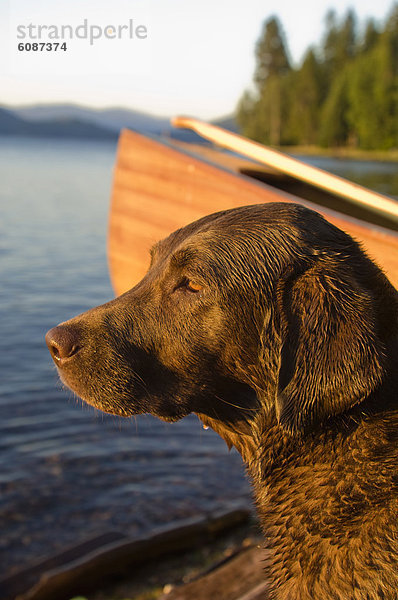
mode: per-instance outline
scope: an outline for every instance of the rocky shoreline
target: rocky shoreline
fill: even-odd
[[[133,598],[139,600],[148,600],[167,596],[171,600],[182,600],[185,588],[190,598],[199,598],[193,588],[219,587],[226,591],[228,599],[239,598],[248,586],[253,588],[262,583],[261,560],[265,553],[259,546],[261,538],[255,521],[250,511],[236,510],[223,514],[190,521],[175,529],[165,529],[149,537],[134,541],[121,534],[111,533],[94,538],[0,581],[0,596],[5,600],[17,599],[22,600],[67,600],[78,595],[89,600],[107,600],[119,598]],[[230,577],[231,562],[237,563],[232,569],[233,574],[242,571],[241,577]],[[235,588],[238,595],[232,595],[231,585]]]

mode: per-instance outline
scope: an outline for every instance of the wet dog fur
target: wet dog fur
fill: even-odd
[[[380,269],[368,258],[356,241],[314,212],[296,204],[278,203],[238,208],[210,215],[179,230],[154,246],[149,270],[141,282],[125,294],[52,329],[46,338],[62,380],[87,402],[107,412],[125,416],[148,413],[172,422],[194,412],[242,454],[252,481],[259,516],[271,553],[264,572],[270,583],[271,600],[395,600],[398,596],[398,472],[397,468],[398,436],[398,294]]]

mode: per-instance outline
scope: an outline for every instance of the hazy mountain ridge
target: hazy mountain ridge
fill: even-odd
[[[170,124],[169,119],[165,118],[157,117],[138,111],[121,108],[97,109],[71,104],[45,104],[41,105],[37,105],[18,107],[6,107],[13,111],[16,115],[31,122],[54,120],[68,118],[93,123],[101,127],[114,131],[118,131],[122,128],[126,127],[132,129],[157,133],[163,130],[170,130]]]
[[[80,139],[102,139],[117,140],[117,132],[96,125],[91,122],[67,117],[49,120],[43,120],[31,121],[21,118],[12,111],[0,107],[0,135],[16,136],[39,137],[71,138]]]
[[[71,104],[40,104],[28,106],[0,106],[0,135],[32,136],[37,137],[52,137],[94,139],[116,139],[121,129],[128,128],[144,134],[163,135],[192,142],[201,140],[192,131],[172,129],[169,118],[158,117],[142,112],[118,107],[102,109],[97,109]],[[238,130],[233,116],[229,116],[213,122],[233,131]]]

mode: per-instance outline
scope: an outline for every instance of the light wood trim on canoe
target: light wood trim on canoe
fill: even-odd
[[[215,165],[171,146],[124,129],[120,137],[114,174],[108,238],[108,258],[112,284],[117,295],[126,291],[140,280],[149,266],[149,250],[152,244],[179,228],[207,214],[243,205],[282,201],[302,203],[325,215],[327,219],[362,242],[371,257],[383,267],[394,284],[398,286],[398,235],[383,228],[369,226],[360,221],[320,207],[242,175]]]
[[[225,130],[221,128],[196,119],[181,116],[173,119],[172,124],[176,127],[191,129],[203,137],[218,145],[241,154],[284,173],[345,198],[349,201],[363,205],[373,211],[381,213],[398,222],[398,203],[384,195],[377,193],[359,185],[293,158],[283,153],[257,143],[237,134]]]

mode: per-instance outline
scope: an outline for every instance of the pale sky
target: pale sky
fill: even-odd
[[[166,116],[183,113],[205,119],[210,119],[231,113],[244,89],[250,85],[254,68],[254,47],[264,20],[275,14],[281,19],[293,61],[298,64],[309,44],[318,43],[324,30],[324,17],[331,7],[341,16],[352,6],[361,20],[371,16],[382,21],[392,8],[391,0],[283,0],[65,0],[0,0],[0,104],[23,104],[51,102],[70,102],[99,107],[120,106]],[[74,37],[66,40],[67,50],[34,52],[18,51],[18,43],[46,41],[52,27],[53,42],[60,41],[55,37],[61,26],[68,25]],[[85,18],[87,27],[95,26],[95,36],[108,25],[109,39],[102,33],[99,40],[76,39],[76,27],[80,25],[83,37]],[[34,24],[33,39],[28,39],[28,24]],[[17,38],[17,26],[22,26],[23,37]],[[42,25],[42,38],[38,39],[38,25]],[[132,31],[133,39],[128,37]]]

